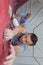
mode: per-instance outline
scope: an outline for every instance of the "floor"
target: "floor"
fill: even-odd
[[[38,42],[37,42],[36,46],[33,47],[29,46],[28,45],[28,49],[25,49],[27,50],[23,52],[25,53],[20,53],[16,58],[13,65],[43,65],[43,0],[38,0],[38,3],[37,0],[30,0],[20,8],[18,9],[17,13],[22,13],[23,12],[27,13],[27,12],[31,13],[31,17],[29,19],[29,24],[25,25],[27,29],[27,32],[30,32],[28,33],[33,32],[36,34],[37,34],[38,38]],[[34,1],[35,1],[35,2],[34,3]],[[31,3],[31,4],[30,5],[30,3]]]

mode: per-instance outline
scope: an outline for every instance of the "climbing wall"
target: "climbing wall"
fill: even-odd
[[[3,36],[3,32],[5,28],[9,26],[10,20],[9,12],[8,7],[9,9],[9,4],[13,7],[13,0],[0,0],[0,65],[3,65],[4,59],[8,54],[9,45],[8,44],[5,40],[4,42]],[[14,8],[12,8],[12,9],[13,9]]]
[[[13,0],[15,1],[14,6],[15,4],[15,11],[27,2],[29,0]]]

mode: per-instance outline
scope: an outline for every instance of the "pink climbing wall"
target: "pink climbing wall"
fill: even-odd
[[[12,6],[12,10],[14,6],[13,5],[13,0],[0,0],[0,65],[4,65],[3,64],[5,58],[8,54],[9,46],[7,42],[3,40],[3,32],[5,28],[9,26],[10,21],[9,12],[8,10],[9,4]]]

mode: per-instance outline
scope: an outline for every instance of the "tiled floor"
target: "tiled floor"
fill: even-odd
[[[41,2],[39,3],[34,3],[34,0],[31,0],[31,12],[30,10],[30,6],[28,5],[30,5],[29,1],[23,6],[20,8],[19,9],[17,12],[18,13],[27,12],[25,13],[30,12],[31,14],[31,16],[29,20],[30,22],[27,26],[26,24],[27,32],[35,32],[33,33],[37,34],[38,38],[38,42],[37,42],[36,46],[33,47],[29,46],[28,45],[28,49],[25,49],[27,50],[23,53],[20,53],[16,58],[14,62],[14,65],[43,65],[43,0],[38,0]],[[35,1],[36,1],[37,0],[35,0]]]

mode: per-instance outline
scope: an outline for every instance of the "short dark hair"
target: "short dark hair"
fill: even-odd
[[[27,13],[26,16],[31,15],[30,13]]]
[[[32,33],[31,34],[31,39],[32,43],[31,46],[37,45],[36,44],[36,43],[38,40],[38,38],[36,34]]]
[[[29,13],[27,13],[25,17],[25,20],[28,15],[30,18],[31,14]]]

